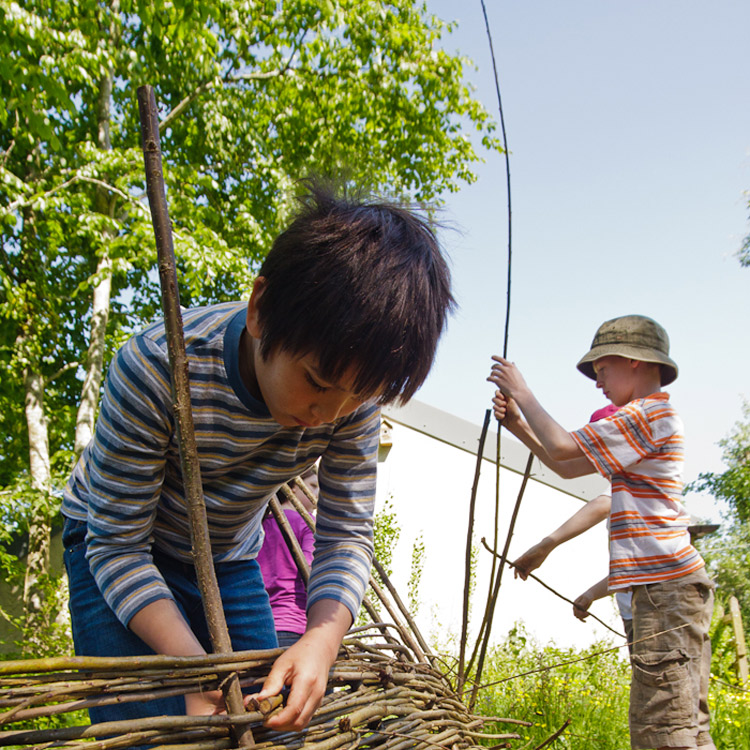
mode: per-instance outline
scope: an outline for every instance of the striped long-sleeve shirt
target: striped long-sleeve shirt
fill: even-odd
[[[213,556],[215,563],[255,558],[262,544],[262,519],[267,500],[283,482],[302,473],[320,457],[316,546],[309,587],[308,607],[323,597],[343,603],[355,617],[368,582],[372,550],[372,526],[380,408],[369,403],[333,423],[309,428],[281,426],[272,419],[265,405],[251,395],[240,378],[238,358],[240,335],[245,325],[246,304],[230,303],[185,312],[182,320],[189,363],[192,407]],[[65,489],[62,509],[65,516],[87,522],[87,556],[93,574],[108,604],[125,625],[144,605],[173,596],[152,560],[152,548],[184,562],[192,562],[188,513],[182,482],[170,391],[170,375],[164,325],[160,321],[129,340],[117,353],[109,368],[95,434],[79,460]]]
[[[610,564],[609,589],[619,589],[682,577],[702,567],[705,563],[690,542],[688,529],[689,519],[681,500],[683,484],[683,428],[681,420],[669,402],[668,394],[661,392],[631,402],[609,417],[587,425],[571,435],[597,471],[612,481],[612,502],[609,527],[610,543]]]

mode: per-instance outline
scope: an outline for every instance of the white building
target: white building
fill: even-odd
[[[415,619],[426,637],[444,645],[451,635],[460,635],[469,508],[481,427],[414,400],[407,407],[383,409],[385,437],[381,451],[378,480],[378,510],[390,499],[402,531],[393,555],[393,582],[405,600],[414,541],[421,535],[427,552],[419,591],[420,607]],[[510,569],[504,571],[493,627],[493,641],[500,641],[516,621],[523,620],[528,631],[544,644],[552,638],[560,646],[583,646],[604,637],[619,645],[624,642],[590,618],[585,624],[573,617],[571,605],[559,599],[534,580],[515,580]],[[607,481],[595,475],[575,480],[563,480],[534,459],[531,478],[527,485],[508,554],[511,561],[580,508],[581,503],[609,490]],[[556,549],[536,574],[553,588],[572,600],[607,573],[608,561],[606,527],[604,523]],[[494,418],[485,444],[477,495],[474,540],[478,548],[478,576],[472,604],[472,624],[478,628],[485,605],[491,556],[479,543],[483,536],[492,547],[494,536],[496,425]],[[501,432],[500,513],[498,549],[502,550],[529,452],[506,431]],[[620,632],[622,628],[611,596],[593,605],[592,611]]]

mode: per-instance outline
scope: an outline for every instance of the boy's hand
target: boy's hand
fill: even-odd
[[[284,708],[267,719],[264,724],[271,729],[299,731],[306,726],[323,698],[328,682],[328,673],[336,658],[341,640],[353,621],[350,612],[344,605],[334,600],[323,599],[313,603],[308,612],[308,630],[298,641],[277,658],[260,692],[254,696],[258,700],[278,695],[285,686],[290,686],[290,691]]]
[[[493,412],[496,419],[506,427],[510,427],[517,423],[522,419],[521,414],[514,400],[508,398],[499,390],[497,390],[492,400],[493,406]]]
[[[574,616],[583,622],[585,621],[589,614],[589,609],[593,601],[588,592],[581,595],[574,601],[573,610]]]
[[[529,390],[523,377],[515,364],[498,355],[494,355],[492,358],[495,363],[492,367],[488,381],[492,382],[508,397],[512,399],[516,399],[519,392]]]
[[[226,708],[223,694],[221,690],[205,691],[185,695],[186,715],[190,716],[213,715],[226,712]]]
[[[541,566],[553,547],[551,547],[543,540],[528,550],[520,557],[512,563],[514,570],[514,577],[526,580],[531,572]]]
[[[266,726],[275,730],[301,731],[307,725],[325,693],[328,677],[328,672],[333,662],[326,650],[315,643],[315,638],[306,639],[306,635],[277,658],[266,680],[260,693],[250,696],[260,700],[280,693],[284,686],[289,685],[290,689],[285,707],[280,711],[270,716],[266,721]]]

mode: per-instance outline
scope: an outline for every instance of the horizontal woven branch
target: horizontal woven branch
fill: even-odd
[[[0,745],[28,748],[44,745],[81,750],[107,750],[147,745],[184,750],[222,750],[233,746],[230,726],[245,725],[251,727],[258,750],[331,750],[344,749],[403,750],[437,747],[464,750],[474,747],[484,722],[505,720],[472,716],[456,696],[448,679],[425,661],[418,662],[408,647],[398,642],[368,640],[368,633],[360,629],[345,640],[329,678],[329,692],[306,730],[299,732],[276,732],[263,727],[264,718],[274,705],[263,704],[243,715],[193,716],[167,716],[52,729],[31,729],[14,726],[91,707],[214,689],[230,674],[237,674],[244,688],[261,684],[281,650],[251,651],[196,657],[151,656],[110,658],[90,657],[57,658],[1,662],[0,672]],[[385,629],[398,633],[400,627],[379,622],[371,626],[379,639]],[[516,734],[489,734],[487,739],[516,738]]]

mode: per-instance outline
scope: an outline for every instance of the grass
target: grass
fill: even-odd
[[[569,719],[570,725],[552,747],[593,750],[629,750],[628,715],[630,668],[621,650],[595,655],[613,645],[603,641],[583,650],[561,649],[552,644],[541,647],[528,637],[521,626],[516,626],[501,645],[493,650],[482,680],[484,684],[504,680],[481,692],[476,708],[480,714],[525,719],[534,725],[519,729],[524,741],[514,747],[537,747]],[[728,684],[713,680],[709,691],[709,702],[712,718],[712,736],[718,750],[750,750],[750,691],[740,691]],[[488,731],[509,731],[509,725],[498,725]],[[547,667],[583,658],[589,658],[552,669]],[[507,678],[527,672],[531,673],[508,680]]]

